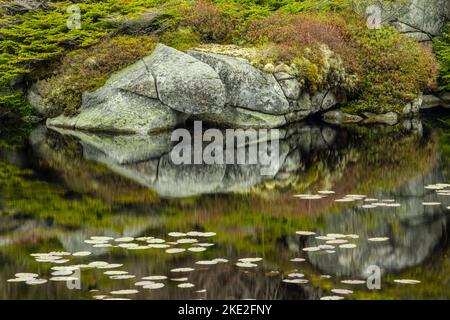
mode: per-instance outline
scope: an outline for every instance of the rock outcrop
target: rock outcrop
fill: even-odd
[[[194,51],[184,52],[159,44],[152,54],[113,75],[104,86],[93,92],[83,93],[82,105],[77,116],[71,117],[62,115],[47,121],[48,126],[100,132],[145,134],[151,132],[173,128],[189,118],[201,120],[221,126],[236,127],[273,128],[301,120],[312,114],[329,109],[338,103],[335,95],[330,91],[320,92],[312,96],[308,93],[302,91],[300,83],[292,76],[284,73],[268,73],[255,68],[245,59],[223,55]],[[30,92],[34,102],[40,102],[39,97]]]
[[[403,33],[420,41],[430,41],[436,36],[440,35],[450,15],[450,2],[447,0],[409,0],[405,1],[399,1],[379,3],[379,6],[382,10],[382,21],[391,24],[398,30]]]

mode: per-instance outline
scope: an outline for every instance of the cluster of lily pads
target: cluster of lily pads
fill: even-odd
[[[380,207],[399,207],[402,205],[391,199],[384,199],[370,198],[366,195],[352,194],[348,194],[343,197],[334,199],[334,202],[341,203],[348,203],[352,202],[361,201],[364,203],[361,207],[365,209],[368,209]],[[302,200],[320,200],[329,196],[334,196],[336,192],[329,190],[321,190],[314,194],[298,194],[293,196]]]
[[[425,189],[430,190],[434,190],[437,196],[450,196],[450,184],[440,183],[436,184],[433,184],[425,186]],[[423,202],[422,204],[425,206],[438,206],[442,205],[442,202]],[[450,205],[446,208],[450,210]]]
[[[313,252],[324,251],[328,253],[335,253],[335,245],[339,245],[339,248],[352,249],[357,247],[357,245],[353,243],[349,243],[349,239],[359,239],[359,236],[355,234],[347,234],[329,233],[325,235],[316,235],[316,232],[312,231],[296,231],[296,234],[303,237],[314,236],[318,240],[325,241],[325,244],[322,244],[315,247],[306,247],[302,249],[302,251],[309,252]],[[348,289],[333,289],[330,291],[336,295],[325,296],[321,297],[321,300],[341,300],[346,297],[341,296],[351,294],[354,292]],[[309,281],[302,279],[298,279],[303,277],[304,275],[300,273],[295,273],[290,275],[293,277],[297,277],[297,279],[285,279],[284,282],[291,283],[306,283]],[[352,280],[342,280],[340,283],[350,285],[359,285],[366,284],[366,281],[362,280]],[[417,284],[421,281],[410,279],[395,279],[394,282],[401,284]],[[373,237],[366,239],[371,242],[381,242],[388,241],[389,237]],[[289,261],[296,262],[302,262],[306,260],[303,258],[294,258]],[[322,275],[321,278],[331,278],[331,275]]]
[[[118,270],[123,264],[98,261],[81,264],[65,265],[73,258],[79,258],[91,255],[91,251],[66,252],[62,251],[53,251],[46,253],[32,253],[31,255],[37,262],[55,264],[51,268],[51,276],[48,280],[41,277],[36,273],[17,272],[13,278],[6,281],[11,282],[21,282],[30,285],[37,285],[44,284],[50,281],[71,281],[79,279],[75,272],[81,269],[97,269],[104,270],[103,274],[113,280],[136,279],[136,275],[124,270]],[[95,248],[117,248],[131,250],[162,249],[165,253],[174,254],[185,252],[202,252],[215,244],[211,242],[202,242],[198,240],[215,236],[215,232],[207,232],[191,231],[189,232],[168,232],[169,240],[150,236],[132,237],[127,236],[117,238],[106,236],[93,236],[83,241]],[[94,299],[107,300],[124,299],[119,296],[138,294],[142,289],[157,290],[166,287],[165,280],[176,282],[178,288],[184,289],[195,288],[195,284],[189,282],[186,274],[206,267],[229,262],[226,258],[217,258],[209,260],[199,260],[194,263],[198,268],[188,266],[171,269],[170,276],[164,275],[151,275],[142,277],[134,283],[135,288],[131,288],[111,291],[107,294],[98,294],[98,289],[91,290]],[[356,241],[360,238],[358,234],[351,234],[329,233],[320,235],[313,231],[297,231],[296,234],[303,237],[314,237],[318,242],[317,246],[304,247],[301,251],[310,253],[319,252],[330,254],[335,254],[337,249],[353,249],[357,247]],[[349,194],[343,197],[334,199],[335,202],[355,202],[362,203],[361,208],[367,209],[381,207],[401,207],[395,200],[371,198],[365,195]],[[282,276],[281,281],[287,284],[305,284],[309,283],[304,274],[295,269]],[[255,268],[259,267],[258,263],[264,259],[258,257],[238,258],[234,265],[240,269]],[[353,290],[338,288],[334,288],[330,290],[333,295],[321,296],[320,300],[342,300],[347,295],[352,294]],[[293,196],[304,200],[318,200],[335,195],[335,191],[322,190],[314,194],[301,194]],[[427,185],[425,189],[434,190],[438,196],[450,196],[450,184],[441,184]],[[367,281],[358,279],[346,279],[339,282],[346,285],[363,285]],[[420,283],[420,281],[411,279],[394,279],[394,283],[411,285]],[[379,236],[366,239],[371,242],[380,242],[389,241],[388,237]],[[306,262],[304,257],[294,257],[289,260],[295,263]],[[441,202],[422,202],[426,206],[441,205]],[[206,288],[194,291],[198,293],[206,293]],[[279,275],[280,271],[271,271],[271,274]],[[329,275],[321,275],[321,278],[333,278]],[[180,277],[171,276],[177,274],[185,275]]]

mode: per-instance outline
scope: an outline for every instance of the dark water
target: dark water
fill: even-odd
[[[92,299],[98,295],[136,299],[316,299],[326,296],[341,296],[347,299],[449,299],[449,216],[450,196],[444,192],[450,187],[442,186],[439,192],[426,186],[450,183],[450,130],[445,116],[436,115],[429,119],[409,121],[394,128],[337,128],[320,124],[306,123],[283,129],[280,143],[281,167],[274,176],[261,176],[258,165],[175,166],[168,161],[169,134],[140,138],[126,136],[116,137],[50,130],[43,126],[24,128],[17,125],[1,126],[0,137],[0,299]],[[80,288],[68,288],[77,281],[53,281],[32,285],[21,282],[7,282],[18,272],[37,273],[41,279],[51,279],[55,267],[81,265]],[[69,260],[63,263],[36,261],[36,253],[73,252],[90,251],[90,256],[60,256],[58,260]],[[367,268],[374,265],[381,269],[381,290],[371,290],[366,286]],[[92,236],[128,237],[139,238],[129,242],[106,241],[107,248],[83,242]],[[334,243],[315,252],[302,249],[325,244],[326,240],[314,238],[332,233],[331,237],[357,246],[346,248]],[[150,289],[134,285],[146,276],[165,275],[168,279],[151,281],[165,284],[161,289]],[[347,195],[361,195],[377,199],[375,208],[364,208],[370,201],[336,202]],[[320,190],[331,190],[336,193],[317,200],[304,200],[293,195],[316,194]],[[111,279],[104,271],[127,271],[131,279]],[[93,261],[124,265],[116,268],[85,268]],[[239,258],[260,258],[255,267],[235,265]],[[138,293],[113,295],[110,291],[137,289]],[[218,258],[226,259],[211,265],[197,264],[198,261],[211,261]],[[165,252],[169,248],[201,250],[205,251]],[[315,231],[313,236],[298,236],[295,231]],[[331,289],[350,289],[352,294],[333,293]],[[397,283],[393,280],[419,280],[416,284]],[[362,284],[344,284],[342,280],[363,280]],[[189,272],[172,272],[173,268],[194,268]],[[305,279],[304,283],[286,283],[286,279]],[[170,232],[192,233],[179,237],[169,236]],[[180,283],[192,283],[194,287],[180,288]],[[139,237],[155,237],[149,243]],[[133,243],[140,250],[131,250],[129,243]],[[303,257],[303,262],[290,260]],[[382,241],[368,241],[380,237]],[[291,273],[304,274],[300,278]]]

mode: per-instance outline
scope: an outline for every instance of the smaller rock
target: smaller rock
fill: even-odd
[[[428,109],[436,107],[441,106],[445,103],[440,98],[440,97],[433,95],[424,95],[422,101],[423,99],[423,102],[420,108],[421,109]]]
[[[414,113],[418,113],[423,103],[423,95],[421,92],[418,97],[412,102],[411,107],[411,112]]]
[[[62,111],[63,111],[61,107],[55,106],[47,105],[43,103],[43,99],[39,92],[38,88],[34,83],[28,91],[27,96],[28,101],[33,107],[37,114],[38,114],[45,117],[54,117],[62,113]]]
[[[393,112],[389,112],[384,114],[377,114],[366,112],[362,114],[367,118],[364,120],[364,124],[377,124],[375,123],[381,124],[394,125],[398,123],[398,117],[397,113]]]
[[[357,123],[362,122],[363,118],[357,115],[353,115],[351,114],[345,113],[339,110],[334,110],[336,111],[329,111],[323,114],[322,117],[323,121],[327,123],[332,124],[338,125],[345,124]]]

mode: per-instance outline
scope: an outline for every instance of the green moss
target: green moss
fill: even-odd
[[[188,50],[200,45],[201,41],[201,37],[190,28],[185,27],[181,27],[174,31],[165,32],[161,38],[161,42],[167,45],[179,50],[184,51]]]
[[[115,72],[151,53],[154,48],[156,42],[156,38],[152,36],[139,36],[135,37],[125,36],[121,36],[110,39],[105,39],[98,44],[87,49],[80,49],[73,51],[65,56],[55,75],[48,79],[38,82],[38,88],[44,99],[45,104],[51,105],[63,108],[66,114],[74,114],[81,105],[81,99],[83,91],[93,91],[103,85],[110,76]]]

